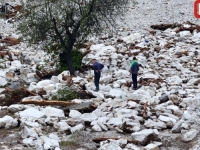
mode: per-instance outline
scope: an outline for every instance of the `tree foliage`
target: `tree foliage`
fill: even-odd
[[[36,43],[42,41],[46,43],[47,48],[51,45],[58,43],[60,43],[61,47],[58,53],[65,56],[67,61],[66,64],[67,64],[71,74],[73,75],[75,70],[72,64],[72,56],[71,52],[75,43],[81,42],[87,38],[89,34],[93,33],[100,34],[104,29],[108,29],[112,30],[115,25],[116,19],[123,14],[126,9],[127,4],[131,0],[41,0],[26,0],[26,3],[23,3],[23,9],[21,13],[22,22],[18,28],[28,41]]]

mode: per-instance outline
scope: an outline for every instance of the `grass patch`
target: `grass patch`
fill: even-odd
[[[5,18],[5,14],[4,13],[0,13],[0,19],[4,19]]]
[[[69,101],[77,98],[78,97],[77,92],[68,87],[64,87],[66,88],[60,89],[58,90],[56,94],[51,97],[51,100],[56,100],[65,101]]]

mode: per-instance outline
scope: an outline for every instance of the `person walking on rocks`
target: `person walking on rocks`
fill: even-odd
[[[137,59],[135,58],[137,57],[133,57],[133,61],[131,62],[130,69],[130,73],[132,74],[133,88],[135,91],[137,88],[137,77],[139,69],[139,64]]]
[[[94,83],[96,87],[95,91],[99,91],[99,82],[101,74],[101,71],[104,67],[104,65],[98,62],[97,61],[96,59],[92,59],[93,66],[94,72]]]

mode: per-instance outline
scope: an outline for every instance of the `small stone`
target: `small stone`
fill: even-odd
[[[169,98],[167,94],[164,94],[159,98],[161,103],[167,102],[169,99]]]
[[[159,150],[158,146],[155,144],[151,144],[153,143],[149,144],[143,148],[145,149],[143,150]]]
[[[193,129],[184,134],[182,140],[186,142],[191,141],[197,136],[198,132],[197,130]]]

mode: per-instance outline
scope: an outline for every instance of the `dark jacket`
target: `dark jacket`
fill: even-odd
[[[138,60],[136,60],[132,62],[131,65],[131,69],[130,69],[132,73],[133,74],[138,74],[139,69],[139,65],[137,61]]]
[[[99,73],[100,74],[102,68],[103,70],[104,66],[104,65],[100,63],[96,62],[95,62],[93,66],[94,70],[94,73]],[[95,71],[98,70],[97,72]]]

